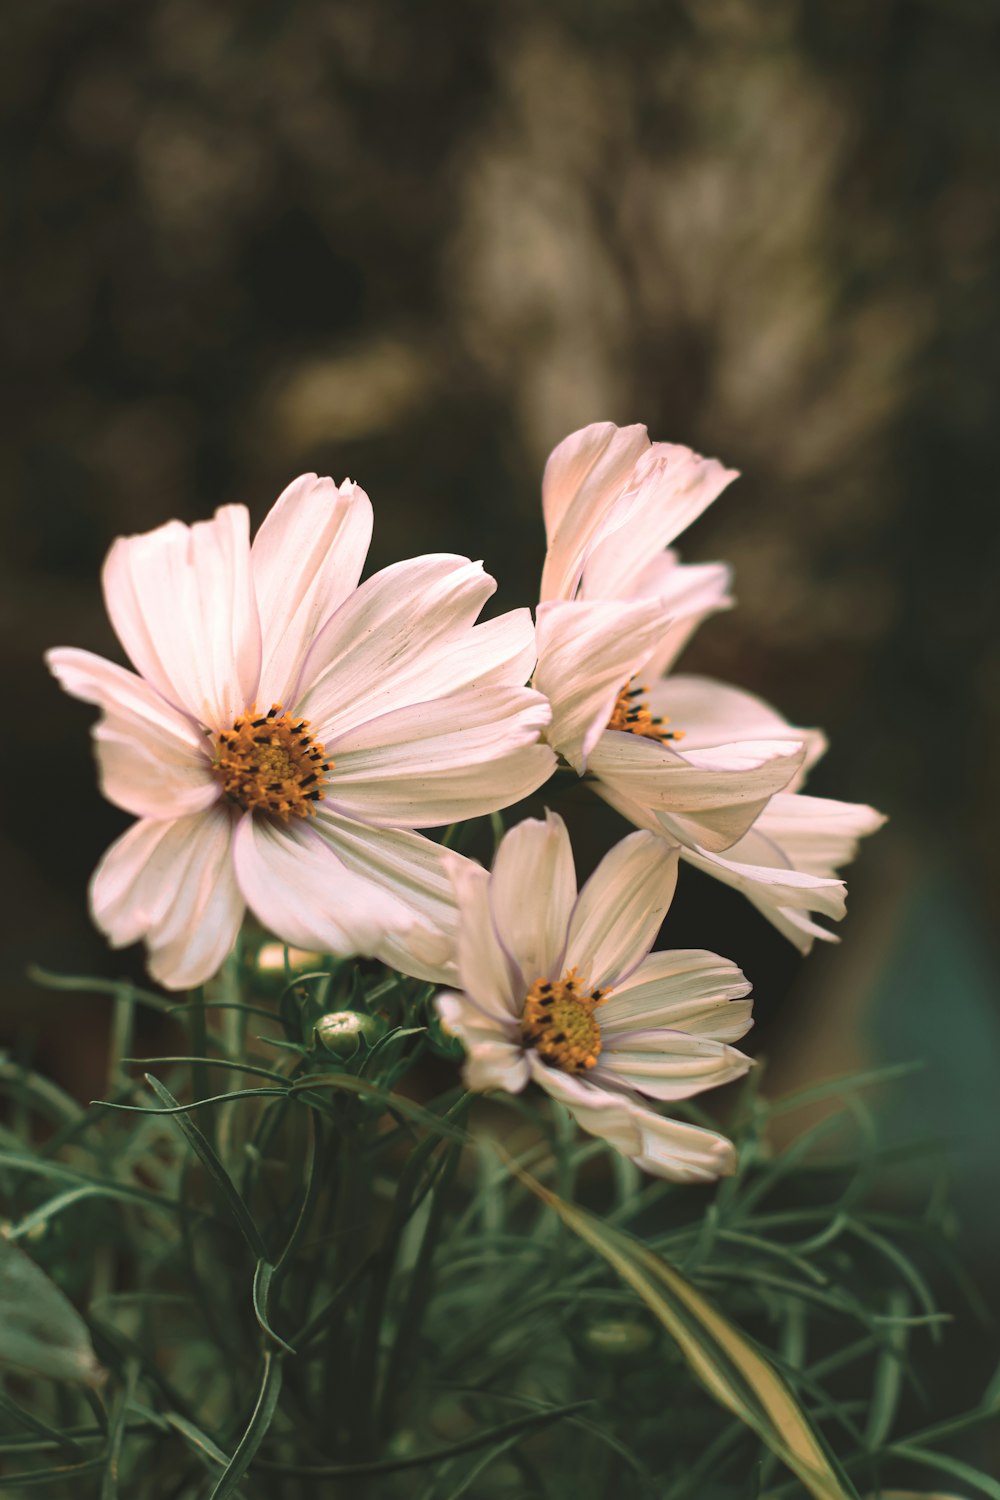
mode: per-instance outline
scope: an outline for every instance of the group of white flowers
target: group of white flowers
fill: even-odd
[[[744,1074],[751,1060],[732,1045],[751,1026],[749,986],[736,966],[708,951],[649,952],[672,898],[681,858],[741,891],[802,951],[829,933],[815,918],[843,916],[846,888],[835,872],[883,820],[872,808],[804,795],[802,779],[826,746],[819,732],[794,728],[754,695],[671,668],[698,623],[732,603],[725,565],[683,565],[669,546],[736,475],[680,445],[650,442],[644,427],[597,423],[568,436],[549,457],[542,485],[547,548],[539,605],[475,623],[496,585],[477,562],[444,553],[397,562],[359,583],[372,534],[372,504],[357,484],[304,475],[283,491],[251,543],[247,509],[233,504],[191,528],[176,521],[113,544],[102,575],[109,617],[135,672],[73,647],[51,650],[47,661],[65,690],[103,710],[94,732],[104,795],[139,820],[105,852],[91,883],[93,917],[115,947],[145,940],[152,975],[168,989],[196,986],[214,975],[232,948],[247,908],[284,943],[340,956],[373,955],[401,972],[450,986],[436,1001],[443,1024],[465,1044],[469,1087],[521,1091],[532,1080],[571,1109],[578,1122],[653,1174],[689,1182],[732,1172],[735,1152],[724,1135],[662,1116],[642,1100],[680,1100]],[[418,832],[505,809],[540,788],[563,762],[638,829],[609,852],[579,893],[569,839],[560,817],[522,821],[502,838],[491,873]]]

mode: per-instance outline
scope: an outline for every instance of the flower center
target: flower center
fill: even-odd
[[[607,728],[650,738],[662,743],[679,740],[684,737],[684,731],[664,728],[671,720],[653,716],[645,700],[648,688],[641,684],[632,686],[630,681],[618,694]]]
[[[314,804],[324,796],[325,776],[334,763],[326,758],[323,745],[311,736],[307,720],[294,721],[280,704],[274,704],[266,714],[258,715],[254,705],[236,719],[231,729],[220,732],[216,739],[212,770],[220,780],[224,794],[247,811],[271,813],[286,822],[291,814],[303,818],[315,812]]]
[[[592,989],[580,979],[574,966],[555,982],[544,979],[536,981],[525,998],[521,1024],[523,1043],[537,1051],[543,1062],[572,1073],[586,1071],[595,1065],[601,1050],[601,1031],[592,1012],[607,998],[607,991]]]

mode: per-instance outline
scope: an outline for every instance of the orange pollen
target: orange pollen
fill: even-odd
[[[290,816],[307,817],[315,812],[315,803],[323,798],[326,775],[334,764],[325,755],[324,746],[310,734],[307,720],[296,721],[277,703],[266,714],[258,715],[255,704],[236,719],[231,729],[220,732],[216,738],[212,770],[220,780],[224,794],[247,811],[269,813],[287,822]]]
[[[660,743],[678,741],[684,737],[684,731],[668,729],[664,726],[670,723],[669,719],[653,716],[645,700],[649,688],[640,684],[633,686],[630,681],[618,694],[607,728],[653,739]]]
[[[594,1067],[601,1050],[601,1031],[593,1012],[607,998],[608,990],[592,989],[579,976],[575,967],[570,969],[557,981],[542,979],[535,982],[525,998],[521,1022],[523,1044],[536,1050],[543,1062],[571,1073],[582,1073]]]

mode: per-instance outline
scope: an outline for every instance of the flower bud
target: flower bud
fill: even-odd
[[[370,1048],[385,1034],[386,1026],[380,1017],[363,1012],[346,1010],[327,1013],[318,1019],[315,1028],[316,1036],[327,1051],[342,1058],[352,1057],[364,1041]]]

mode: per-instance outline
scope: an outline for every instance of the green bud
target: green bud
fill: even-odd
[[[386,1026],[380,1017],[363,1012],[346,1010],[324,1014],[316,1023],[315,1032],[318,1039],[327,1051],[342,1058],[352,1057],[364,1041],[370,1048],[385,1034]]]

